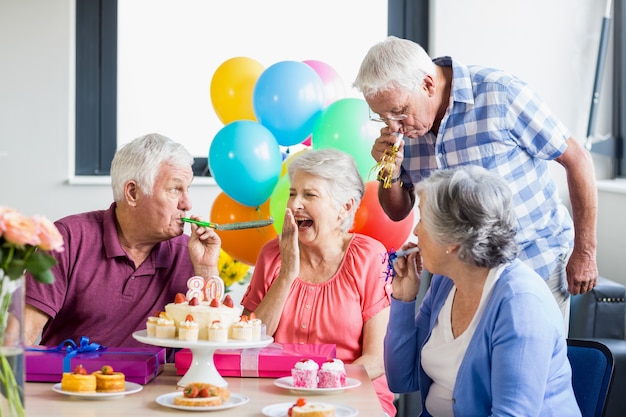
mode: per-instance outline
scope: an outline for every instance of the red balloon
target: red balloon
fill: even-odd
[[[378,199],[378,188],[379,186],[377,181],[370,181],[365,184],[365,193],[360,205],[355,214],[355,219],[352,231],[370,236],[380,241],[388,251],[393,250],[398,250],[408,239],[413,229],[414,223],[414,213],[412,210],[405,219],[397,222],[391,220],[382,209]]]
[[[278,236],[273,226],[264,226],[266,227],[228,231],[216,231],[221,239],[222,245],[222,249],[234,259],[252,266],[255,265],[258,255],[263,245]],[[211,221],[218,224],[222,224],[266,219],[270,218],[269,200],[257,207],[252,207],[243,205],[231,198],[223,192],[220,192],[212,205],[211,214]]]

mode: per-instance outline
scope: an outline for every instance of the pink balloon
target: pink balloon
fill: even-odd
[[[339,74],[329,65],[324,62],[316,60],[306,60],[302,62],[314,69],[321,79],[324,85],[325,101],[325,107],[337,100],[345,97],[345,85]]]

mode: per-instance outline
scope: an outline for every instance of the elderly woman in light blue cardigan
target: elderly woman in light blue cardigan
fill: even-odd
[[[385,339],[385,368],[390,389],[396,393],[421,391],[423,416],[581,416],[573,391],[562,315],[545,281],[516,257],[515,224],[509,187],[497,176],[477,166],[465,166],[451,170],[437,171],[416,186],[421,218],[415,229],[419,251],[395,259],[390,319]],[[419,291],[422,266],[433,273],[432,282],[416,315],[416,297]],[[417,245],[408,244],[403,249],[409,249]]]

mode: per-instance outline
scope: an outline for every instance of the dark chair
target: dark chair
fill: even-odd
[[[608,393],[613,374],[614,360],[612,353],[606,345],[598,341],[585,339],[568,339],[568,356],[572,370],[572,382],[575,395],[583,417],[603,417]]]

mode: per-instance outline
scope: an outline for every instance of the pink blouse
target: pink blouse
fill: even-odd
[[[277,342],[315,344],[326,343],[337,344],[337,357],[348,363],[362,355],[363,324],[383,309],[390,305],[389,295],[390,286],[385,282],[386,264],[385,260],[386,250],[380,242],[366,235],[354,234],[337,273],[326,282],[319,284],[308,283],[296,278],[293,283],[283,309],[279,325],[273,336]],[[250,285],[242,299],[242,305],[251,312],[255,310],[278,275],[281,265],[278,240],[277,238],[264,245],[257,260]]]

